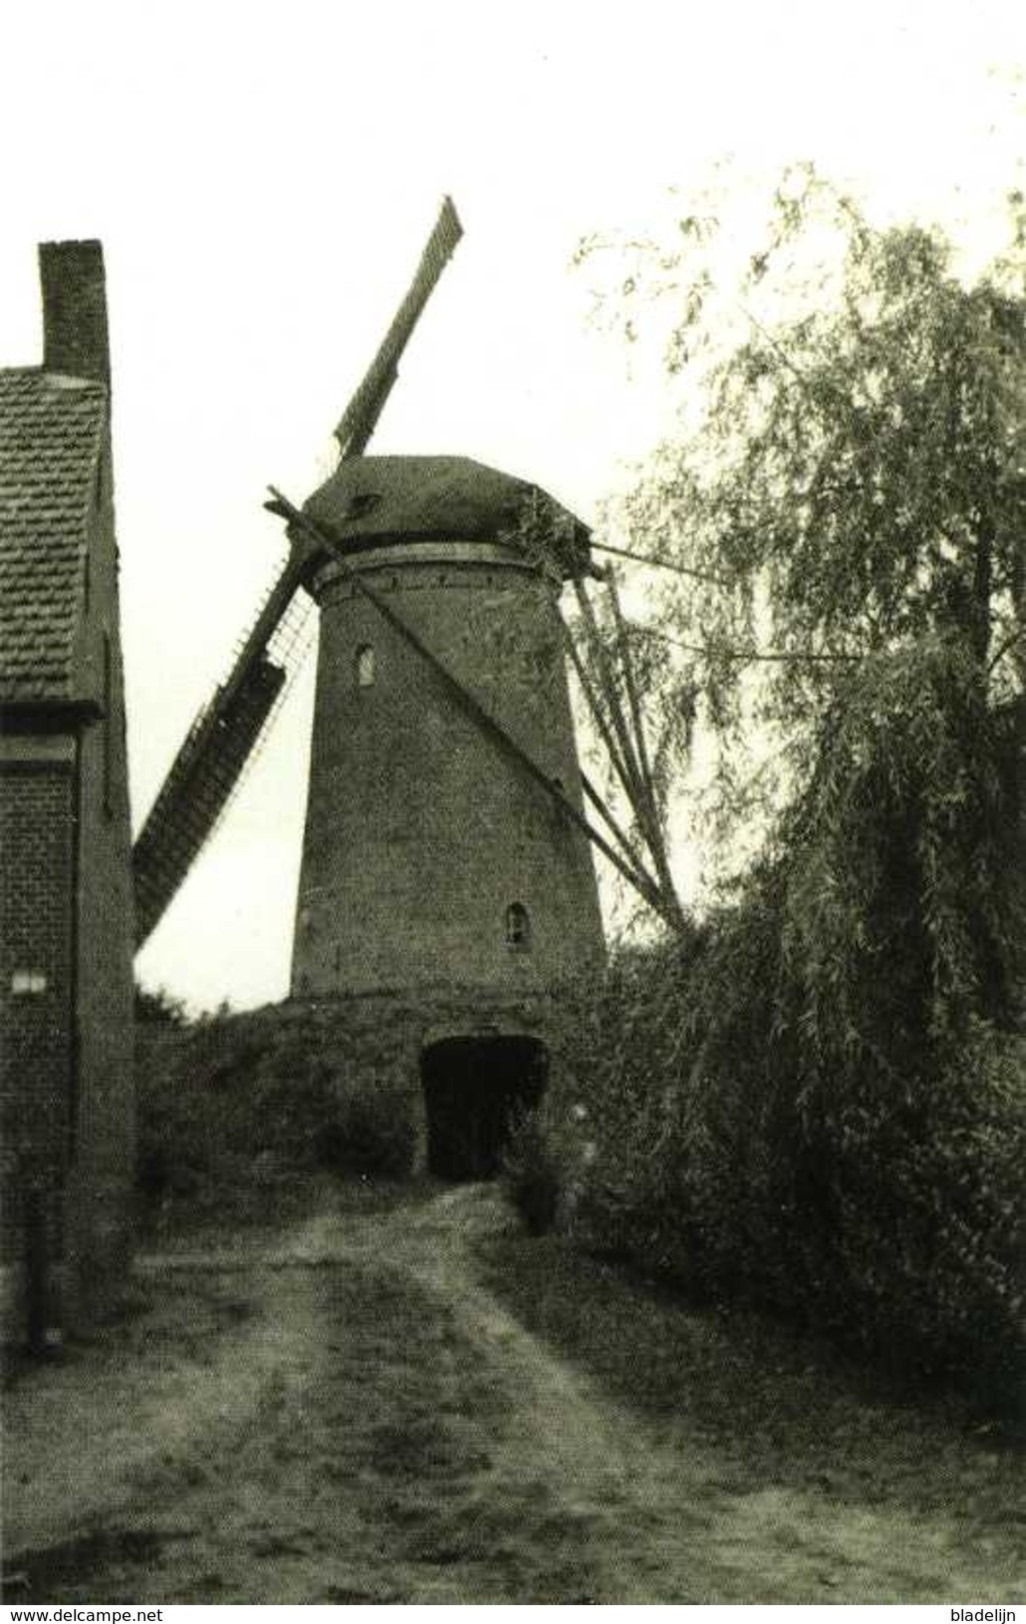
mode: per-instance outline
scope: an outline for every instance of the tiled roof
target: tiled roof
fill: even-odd
[[[73,699],[73,652],[81,598],[89,515],[93,502],[106,413],[106,390],[104,384],[31,369],[0,369],[0,702]]]

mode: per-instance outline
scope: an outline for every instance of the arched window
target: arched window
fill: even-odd
[[[507,946],[514,950],[525,951],[530,950],[531,940],[531,924],[528,910],[522,903],[514,902],[507,907],[505,915],[505,932]]]
[[[375,683],[375,655],[373,647],[366,643],[357,649],[355,659],[355,667],[357,686],[361,688],[368,688]]]

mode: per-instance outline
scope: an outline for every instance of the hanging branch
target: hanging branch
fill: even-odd
[[[988,674],[994,670],[1004,656],[1018,643],[1026,638],[1026,626],[1019,626],[1009,636],[1000,643],[996,651],[992,654],[987,667]]]
[[[825,652],[786,652],[717,648],[689,643],[676,638],[665,632],[661,628],[636,622],[627,622],[632,629],[644,635],[655,637],[662,642],[686,652],[712,659],[721,659],[742,663],[819,663],[860,663],[868,657],[866,653]]]

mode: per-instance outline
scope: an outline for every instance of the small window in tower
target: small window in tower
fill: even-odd
[[[361,492],[353,495],[348,504],[344,516],[347,521],[361,518],[370,512],[380,504],[382,498],[379,493],[367,492]]]
[[[506,911],[505,920],[506,941],[509,948],[518,951],[529,951],[531,944],[531,925],[529,913],[525,906],[517,901],[509,905]]]
[[[364,644],[357,649],[355,663],[357,685],[361,688],[368,688],[374,685],[376,675],[375,664],[375,654],[372,646]]]

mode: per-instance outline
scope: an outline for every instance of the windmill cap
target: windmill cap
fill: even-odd
[[[532,539],[552,553],[564,576],[588,572],[590,532],[580,520],[535,485],[462,456],[360,456],[343,460],[336,471],[305,503],[303,511],[348,551],[357,552],[387,543],[436,539],[486,542],[504,541],[530,548]]]

